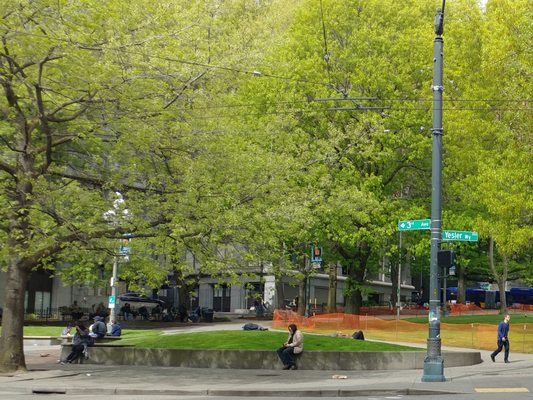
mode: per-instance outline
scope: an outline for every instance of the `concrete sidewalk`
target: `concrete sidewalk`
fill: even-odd
[[[423,370],[363,371],[329,371],[303,370],[289,371],[277,370],[247,369],[242,370],[135,366],[109,366],[89,364],[71,365],[58,365],[60,346],[32,346],[25,350],[29,373],[0,375],[0,397],[5,394],[62,393],[69,395],[90,393],[97,386],[99,394],[146,395],[263,396],[288,398],[305,396],[322,397],[334,397],[429,394],[469,394],[481,389],[502,388],[512,391],[533,392],[533,355],[511,352],[511,364],[504,364],[502,354],[494,364],[490,359],[490,352],[480,350],[484,363],[472,366],[444,368],[446,382],[421,383]],[[218,324],[207,327],[195,326],[183,330],[222,329]],[[239,329],[243,323],[238,322],[223,327],[227,329]]]
[[[511,364],[504,364],[501,359],[494,363],[489,360],[490,351],[482,351],[483,363],[477,366],[445,368],[446,382],[428,383],[421,382],[423,370],[379,371],[313,371],[203,369],[134,366],[60,365],[56,363],[59,349],[55,346],[27,350],[29,373],[0,376],[0,393],[43,393],[86,394],[98,386],[100,394],[147,395],[153,394],[166,395],[257,396],[274,396],[288,398],[306,395],[313,396],[345,397],[366,395],[415,394],[473,393],[480,388],[519,388],[533,392],[532,378],[525,378],[524,371],[533,371],[533,355],[512,353]]]

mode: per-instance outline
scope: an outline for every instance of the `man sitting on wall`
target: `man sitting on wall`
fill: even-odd
[[[102,338],[106,335],[107,331],[106,326],[102,319],[103,318],[99,316],[95,316],[94,319],[94,323],[91,328],[91,333],[90,331],[89,335],[97,339]]]

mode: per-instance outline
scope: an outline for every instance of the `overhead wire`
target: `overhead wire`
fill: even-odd
[[[122,47],[110,47],[98,49],[96,48],[84,48],[84,50],[91,51],[113,51],[128,54],[140,55],[144,57],[166,61],[174,62],[186,65],[199,66],[205,68],[219,70],[223,70],[241,74],[259,77],[263,77],[302,83],[306,83],[328,87],[328,83],[278,75],[269,73],[266,73],[259,70],[247,70],[238,68],[186,60],[165,56],[161,56],[133,50],[125,49]],[[59,38],[47,35],[18,31],[10,31],[13,33],[34,37],[44,38],[75,45],[77,44],[67,39]],[[79,42],[77,45],[82,45]]]
[[[278,101],[270,103],[260,103],[222,104],[217,104],[205,106],[182,108],[175,108],[174,111],[201,111],[221,109],[244,108],[255,108],[257,109],[264,106],[270,107],[281,106],[293,104],[295,105],[302,104],[309,104],[310,100],[289,100],[287,101]],[[514,103],[531,102],[531,99],[458,99],[456,100],[445,100],[445,103],[467,103],[478,102],[487,103],[491,102],[506,103]],[[528,110],[530,109],[522,107],[518,108],[488,108],[490,107],[484,108],[479,107],[473,108],[454,107],[452,108],[444,108],[444,110],[470,110],[468,111],[477,110],[497,111],[500,110]],[[418,102],[416,103],[432,102],[432,99],[419,98],[405,99],[393,99],[388,98],[384,99],[377,99],[378,102]],[[427,109],[422,107],[414,108],[409,108],[405,107],[401,108],[390,107],[389,110],[404,110],[409,109],[418,110]],[[328,108],[323,109],[328,111]]]
[[[216,65],[151,54],[117,47],[118,48],[107,48],[107,50],[130,54],[141,55],[145,57],[158,59],[166,61],[195,66],[200,66],[204,68],[223,70],[243,74],[261,77],[277,79],[289,81],[313,84],[331,88],[331,82],[329,83],[308,80],[260,72],[256,70],[253,71],[220,65]],[[444,99],[448,102],[530,102],[530,99]],[[212,105],[208,107],[199,107],[183,109],[175,109],[184,111],[199,110],[206,110],[220,108],[257,107],[255,104],[228,104],[223,105]],[[528,111],[532,109],[528,108],[519,108],[515,109],[507,108],[490,109],[482,108],[460,108],[446,109],[443,110],[488,111]],[[321,7],[322,27],[324,39],[325,60],[327,65],[328,77],[330,77],[330,70],[325,23],[323,17],[322,0],[321,1]],[[428,102],[433,100],[424,98],[381,98],[377,101],[398,102]],[[51,39],[72,44],[71,40],[40,34],[36,34],[27,32],[13,31],[13,32],[24,35]],[[308,103],[309,100],[276,102],[278,104],[287,104]],[[418,110],[415,108],[392,108],[389,110]],[[293,111],[296,112],[308,112],[305,110]],[[516,53],[514,53],[503,58],[507,58],[512,56]],[[102,51],[100,50],[92,49],[91,51]],[[418,108],[419,111],[424,109]]]
[[[204,115],[198,116],[191,115],[187,116],[187,120],[197,120],[220,119],[231,118],[231,119],[251,117],[259,117],[267,115],[286,115],[302,113],[313,113],[338,112],[339,110],[325,108],[321,109],[299,109],[283,111],[263,111],[259,112],[242,114],[243,113],[236,114],[218,115]],[[506,111],[533,112],[533,108],[500,108],[496,109],[478,108],[443,108],[443,111],[470,111],[493,112]],[[404,108],[388,108],[386,112],[401,111],[427,111],[431,109],[431,107],[426,107],[424,108],[420,107],[416,108],[406,107]],[[346,111],[376,111],[376,109],[356,108],[351,109],[346,109]]]

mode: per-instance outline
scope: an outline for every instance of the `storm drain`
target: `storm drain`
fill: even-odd
[[[32,389],[32,394],[41,394],[45,395],[54,394],[66,394],[66,390],[64,389]]]

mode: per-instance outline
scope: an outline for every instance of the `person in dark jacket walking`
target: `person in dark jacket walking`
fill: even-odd
[[[77,323],[75,327],[76,331],[72,341],[72,349],[71,353],[67,356],[66,361],[60,364],[70,364],[77,360],[78,358],[82,356],[83,352],[89,344],[91,340],[88,329],[81,323]]]
[[[490,356],[492,361],[495,362],[495,358],[501,351],[503,346],[505,350],[504,353],[504,362],[509,364],[509,352],[510,346],[508,337],[510,316],[509,314],[506,314],[503,321],[500,322],[498,326],[497,337],[497,348]]]

